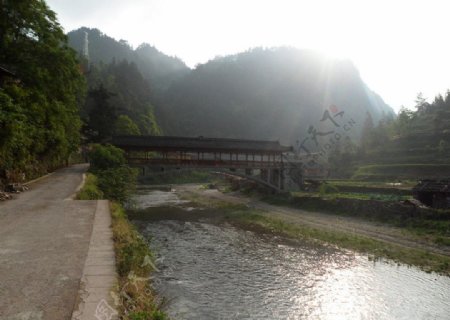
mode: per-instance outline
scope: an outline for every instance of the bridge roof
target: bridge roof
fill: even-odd
[[[212,152],[237,152],[260,153],[277,153],[290,152],[294,149],[289,146],[283,146],[277,141],[244,140],[238,139],[209,138],[199,137],[185,137],[163,136],[115,136],[112,140],[112,144],[118,147],[128,150],[165,151]]]

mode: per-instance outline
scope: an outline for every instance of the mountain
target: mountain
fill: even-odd
[[[90,63],[97,64],[108,64],[114,61],[118,62],[124,60],[135,63],[143,75],[149,82],[153,91],[152,94],[157,97],[169,87],[171,83],[189,72],[190,70],[183,61],[178,58],[169,56],[161,52],[149,44],[143,44],[134,50],[125,40],[118,41],[104,34],[100,30],[83,27],[68,33],[69,45],[79,53],[83,52],[85,37],[85,32],[87,35],[89,59]]]
[[[394,118],[394,111],[363,82],[356,67],[348,60],[329,59],[313,51],[284,47],[266,49],[258,48],[234,55],[214,59],[191,70],[179,58],[167,56],[146,43],[134,50],[123,40],[117,41],[95,29],[81,28],[68,34],[70,46],[82,53],[86,32],[89,42],[89,59],[92,64],[99,65],[124,60],[135,64],[149,85],[152,102],[157,120],[166,135],[200,136],[257,139],[275,139],[287,144],[295,144],[308,139],[315,141],[313,149],[320,149],[332,135],[337,133],[351,137],[354,143],[358,143],[361,136],[362,129],[368,118],[376,125],[383,117]],[[351,122],[351,130],[343,132],[344,124]]]
[[[394,117],[394,111],[377,94],[370,90],[362,80],[356,67],[349,60],[330,60],[312,51],[285,47],[268,49],[258,48],[239,54],[214,59],[205,64],[200,65],[185,76],[174,82],[166,94],[160,117],[165,132],[169,134],[195,136],[200,135],[218,137],[279,140],[284,143],[294,144],[309,138],[324,143],[331,137],[331,132],[349,135],[355,142],[359,140],[363,126],[369,115],[375,124],[384,117]],[[346,134],[342,130],[346,122],[351,122],[352,128]],[[314,143],[316,149],[320,148],[319,143]]]

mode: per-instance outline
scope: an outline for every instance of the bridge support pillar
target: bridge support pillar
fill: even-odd
[[[266,182],[268,182],[268,170],[266,169],[260,169],[260,176],[261,180],[262,180]]]
[[[283,189],[282,180],[283,180],[281,175],[282,173],[282,169],[270,169],[271,174],[270,175],[270,179],[268,182],[272,185],[276,186],[279,190],[281,190]]]
[[[282,171],[281,175],[282,177],[282,183],[283,185],[282,189],[288,191],[300,191],[303,185],[303,175],[300,169],[296,167],[292,166],[286,166]]]

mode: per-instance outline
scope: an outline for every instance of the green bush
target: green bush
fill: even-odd
[[[129,315],[129,319],[132,320],[151,320],[152,318],[150,313],[146,311],[140,311],[138,312],[134,312]]]
[[[104,194],[105,198],[123,203],[128,200],[135,189],[137,174],[137,170],[124,165],[125,166],[114,168],[110,168],[105,170],[97,171],[96,174],[98,177],[98,184],[100,189]]]
[[[165,313],[161,311],[157,310],[156,310],[152,312],[142,311],[138,312],[134,312],[129,315],[129,319],[132,320],[167,320],[169,319]]]
[[[89,169],[98,177],[98,187],[103,192],[105,199],[114,200],[123,203],[127,201],[135,189],[137,174],[137,170],[131,168],[126,164],[126,160],[124,155],[124,151],[111,145],[105,145],[95,144],[89,155],[91,168]]]
[[[161,311],[157,310],[156,310],[152,312],[152,319],[155,320],[165,320],[169,319],[165,313]]]
[[[339,189],[335,186],[330,184],[324,183],[320,185],[319,190],[319,194],[322,196],[327,194],[338,193],[339,191]]]
[[[95,144],[89,154],[90,163],[92,172],[97,173],[97,171],[105,170],[113,168],[117,168],[126,165],[126,159],[123,150],[118,148],[111,145],[105,145]]]

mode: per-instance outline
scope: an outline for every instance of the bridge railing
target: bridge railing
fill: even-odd
[[[271,168],[281,168],[283,165],[283,163],[279,161],[263,161],[241,160],[228,160],[206,159],[191,159],[151,158],[148,159],[144,158],[137,158],[129,157],[128,160],[130,164],[143,165],[152,165],[190,167],[199,167],[222,168],[252,168],[256,169]]]

